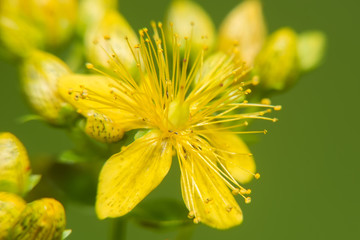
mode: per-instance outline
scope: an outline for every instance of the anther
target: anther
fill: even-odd
[[[94,67],[94,65],[90,63],[86,63],[86,68],[89,69],[93,69]]]
[[[243,189],[240,190],[240,193],[244,195],[245,194],[247,194],[247,190],[243,188]]]
[[[196,216],[193,220],[194,223],[197,224],[200,222],[200,219],[197,217]]]
[[[278,111],[282,109],[282,106],[280,105],[278,105],[273,108],[275,109],[273,110]]]
[[[245,94],[250,94],[251,93],[251,89],[246,89],[245,92]]]
[[[254,175],[255,179],[259,179],[260,178],[260,174],[258,173],[257,173]]]
[[[235,195],[239,194],[240,192],[241,191],[237,188],[236,188],[232,190],[232,194]]]
[[[270,105],[271,104],[271,100],[268,98],[264,98],[261,100],[261,104]]]
[[[108,35],[104,35],[103,38],[106,40],[110,40],[112,38]]]
[[[246,194],[248,195],[251,194],[252,190],[250,189],[248,189]]]
[[[255,86],[259,84],[260,81],[258,76],[254,76],[252,80],[252,84]]]
[[[206,203],[210,203],[208,202],[212,201],[212,198],[208,198],[207,199],[206,198],[204,202]]]
[[[267,134],[268,131],[266,129],[262,132],[265,134]]]
[[[193,217],[194,219],[195,215],[193,211],[190,211],[188,214],[188,218],[192,219]]]
[[[271,121],[276,122],[279,120],[276,118],[275,118]]]
[[[232,206],[228,206],[226,209],[227,212],[229,212],[234,208]]]
[[[246,197],[245,200],[246,205],[247,204],[251,203],[251,197]]]

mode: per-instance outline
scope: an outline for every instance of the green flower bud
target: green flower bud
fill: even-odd
[[[27,205],[18,218],[18,220],[12,229],[10,233],[10,238],[14,240],[31,240],[35,239],[42,240],[58,240],[62,239],[62,236],[65,229],[66,222],[64,209],[60,202],[54,199],[48,198],[45,198],[31,202]]]
[[[139,42],[136,34],[123,16],[119,12],[111,11],[106,13],[101,21],[97,24],[86,34],[85,41],[85,46],[88,60],[93,64],[113,73],[114,70],[121,71],[124,66],[127,71],[132,72],[135,67],[136,69],[136,63],[129,45],[133,47]]]
[[[263,49],[262,49],[257,58],[255,64],[255,71],[260,77],[260,87],[266,91],[279,91],[286,90],[296,82],[298,78],[300,69],[298,55],[298,45],[297,36],[295,32],[289,28],[283,28],[273,33],[269,38]]]
[[[300,66],[302,71],[308,71],[312,70],[318,66],[321,62],[323,58],[325,50],[326,41],[326,37],[322,32],[316,31],[308,31],[310,32],[305,32],[299,35],[298,54],[299,54]]]
[[[0,192],[0,239],[7,239],[11,230],[15,224],[19,216],[25,207],[26,205],[25,201],[21,198],[14,194],[6,192]]]
[[[72,114],[72,107],[64,101],[59,95],[57,86],[58,78],[71,73],[69,68],[62,60],[51,54],[39,51],[33,51],[24,61],[21,67],[22,79],[22,87],[27,98],[30,104],[38,114],[51,124],[58,125],[64,124],[67,120],[69,115]]]
[[[219,32],[219,42],[218,49],[228,53],[236,52],[242,60],[246,61],[248,65],[253,65],[255,58],[264,44],[267,32],[263,14],[261,2],[257,0],[246,0],[239,4],[235,9],[230,12],[221,25]]]
[[[0,191],[5,191],[14,193],[22,195],[27,191],[27,185],[29,178],[31,169],[27,153],[25,148],[21,142],[11,133],[6,132],[4,133],[0,133]]]
[[[78,27],[78,31],[83,37],[89,27],[93,26],[96,24],[101,21],[107,11],[117,9],[118,0],[80,0],[79,4],[78,23],[77,21]]]
[[[181,51],[184,52],[186,47],[186,44],[184,38],[191,38],[191,52],[195,54],[189,55],[194,59],[197,55],[202,49],[212,49],[214,45],[215,41],[215,28],[213,22],[209,16],[202,7],[194,2],[187,0],[178,0],[172,2],[166,16],[166,25],[165,25],[168,38],[173,40],[175,33],[177,37],[178,35],[177,43],[181,45]]]

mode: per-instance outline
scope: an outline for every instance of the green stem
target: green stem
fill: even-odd
[[[126,222],[127,222],[126,218],[122,217],[123,218],[116,218],[112,219],[111,230],[111,234],[110,239],[113,240],[125,240],[126,238]]]

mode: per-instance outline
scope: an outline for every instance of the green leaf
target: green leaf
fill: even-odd
[[[323,32],[317,31],[309,31],[303,33],[299,35],[298,40],[298,52],[300,63],[301,70],[305,72],[312,70],[320,65],[323,59],[326,45],[326,37]]]
[[[38,184],[41,179],[41,175],[33,174],[34,175],[30,175],[28,179],[25,193],[29,192],[30,191]]]
[[[62,240],[66,239],[72,232],[72,230],[70,229],[66,229],[65,231],[64,229],[62,236]]]
[[[183,203],[175,200],[169,199],[160,199],[154,200],[146,201],[142,203],[136,208],[132,211],[132,215],[135,221],[142,226],[154,229],[161,230],[172,230],[177,228],[181,228],[192,224],[191,220],[187,218],[188,212]]]

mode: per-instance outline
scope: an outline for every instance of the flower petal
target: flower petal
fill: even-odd
[[[218,132],[215,134],[208,135],[209,139],[214,146],[218,149],[218,154],[222,156],[222,162],[231,174],[238,182],[243,183],[247,183],[252,179],[255,172],[256,168],[255,162],[250,151],[244,142],[236,134],[230,133]]]
[[[59,89],[61,96],[78,109],[78,112],[87,117],[93,117],[94,111],[103,114],[118,126],[121,125],[126,131],[132,129],[145,127],[141,119],[137,113],[135,108],[130,107],[137,105],[132,98],[125,94],[126,90],[125,91],[126,86],[111,78],[99,75],[89,75],[71,74],[61,77],[59,80]]]
[[[153,131],[138,139],[126,147],[119,153],[113,156],[106,162],[101,171],[99,179],[96,207],[96,211],[99,218],[102,219],[109,217],[119,217],[129,212],[159,184],[168,172],[171,166],[172,154],[172,148],[170,142],[162,137],[158,132]]]
[[[196,223],[200,221],[209,226],[220,229],[226,229],[238,225],[242,222],[243,218],[242,212],[240,208],[229,189],[226,185],[224,180],[218,171],[214,170],[214,165],[210,163],[215,161],[214,155],[209,152],[207,153],[203,151],[192,151],[189,147],[182,145],[177,149],[180,160],[181,172],[181,182],[183,198],[188,209],[190,210],[189,217],[194,217],[194,222]]]

